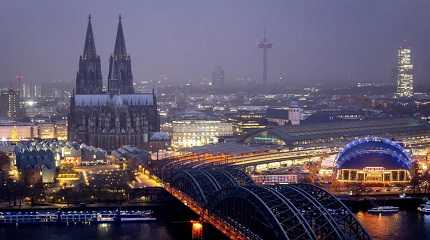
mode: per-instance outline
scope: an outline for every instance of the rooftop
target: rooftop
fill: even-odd
[[[385,136],[395,134],[407,133],[410,134],[428,132],[430,133],[430,124],[411,118],[397,118],[395,119],[360,120],[352,121],[346,121],[317,124],[306,124],[295,126],[285,126],[266,129],[261,129],[251,132],[244,137],[245,140],[262,132],[266,131],[270,134],[278,137],[288,144],[292,144],[296,141],[340,136],[349,137],[377,135]]]
[[[90,106],[88,107],[97,106],[109,106],[107,105],[120,106],[126,105],[128,106],[132,105],[134,106],[139,105],[146,106],[150,106],[154,104],[153,99],[153,93],[147,93],[145,94],[123,94],[119,95],[101,94],[74,95],[74,102],[76,106]]]
[[[256,145],[250,145],[233,142],[229,142],[227,143],[211,144],[209,145],[194,147],[182,149],[182,151],[186,152],[190,152],[198,154],[205,154],[205,153],[214,155],[218,154],[237,155],[251,153],[256,152],[260,152],[274,149],[275,147],[274,146]]]

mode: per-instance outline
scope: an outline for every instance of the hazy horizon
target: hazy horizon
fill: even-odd
[[[92,15],[97,52],[101,57],[103,78],[106,83],[109,57],[113,49],[119,13],[123,16],[123,22],[128,52],[131,56],[135,81],[160,79],[162,74],[168,75],[169,81],[180,83],[190,81],[196,82],[203,78],[210,79],[211,73],[216,65],[221,65],[226,73],[226,82],[241,76],[247,76],[259,80],[261,76],[261,51],[256,46],[266,26],[268,39],[273,43],[273,48],[269,50],[269,77],[274,82],[282,72],[287,75],[287,84],[338,84],[342,85],[358,81],[387,83],[392,81],[392,70],[395,65],[396,50],[406,39],[413,49],[416,84],[425,84],[430,77],[430,23],[429,18],[430,2],[423,0],[408,1],[400,0],[383,0],[379,1],[365,0],[292,1],[278,0],[263,1],[257,0],[227,0],[209,1],[187,0],[181,1],[153,0],[120,2],[111,0],[86,1],[82,0],[60,2],[53,0],[29,1],[18,0],[4,2],[0,12],[0,81],[2,85],[15,79],[17,73],[24,74],[24,81],[60,81],[74,83],[80,55],[83,50],[88,14]]]

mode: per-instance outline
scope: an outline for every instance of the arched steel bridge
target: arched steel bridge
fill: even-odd
[[[309,184],[299,184],[272,186],[261,186],[255,185],[250,177],[240,170],[232,167],[216,168],[189,168],[171,172],[170,176],[164,176],[166,182],[176,191],[192,199],[202,208],[204,213],[218,217],[242,233],[248,239],[362,239],[371,239],[368,234],[348,208],[334,196],[325,190],[317,186]]]

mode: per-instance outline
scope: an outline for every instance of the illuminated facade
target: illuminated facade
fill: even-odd
[[[31,140],[36,138],[44,140],[51,139],[66,140],[68,134],[66,121],[57,121],[59,122],[45,123],[24,123],[10,122],[0,123],[0,141],[10,141],[14,142],[22,140]]]
[[[370,135],[382,137],[402,142],[405,148],[412,151],[416,160],[416,150],[430,148],[430,124],[410,118],[392,119],[349,121],[320,124],[304,124],[299,126],[277,127],[257,130],[243,136],[242,141],[236,142],[227,142],[183,149],[179,150],[180,155],[166,157],[174,161],[203,164],[232,164],[244,168],[248,173],[260,172],[294,166],[302,166],[310,162],[322,162],[324,170],[319,173],[332,182],[335,161],[339,152],[347,143]],[[393,178],[398,179],[395,172]],[[401,179],[404,173],[399,173]]]
[[[63,122],[47,123],[40,123],[37,125],[38,133],[38,138],[43,139],[50,139],[67,140],[67,125],[66,121],[61,121]]]
[[[208,144],[217,143],[219,137],[225,136],[229,136],[233,135],[233,129],[232,124],[216,120],[183,120],[179,121],[173,121],[172,125],[171,142],[172,146],[176,148],[182,148],[187,147],[200,146]]]
[[[337,175],[337,180],[342,183],[354,183],[377,184],[395,184],[408,183],[411,178],[410,174],[411,164],[411,159],[408,153],[398,144],[388,139],[375,137],[369,137],[356,140],[346,145],[346,147],[340,152],[336,161]]]
[[[411,48],[406,47],[402,47],[398,49],[397,62],[397,81],[395,97],[399,98],[408,97],[412,97],[414,93],[413,86],[413,78],[414,80],[413,72],[413,68],[411,52]]]
[[[268,185],[285,184],[289,184],[298,183],[300,176],[297,174],[284,174],[280,175],[251,175],[251,177],[256,184]]]
[[[17,115],[17,112],[19,101],[18,93],[15,90],[11,89],[1,89],[0,92],[0,117],[2,117],[10,119],[15,119]]]

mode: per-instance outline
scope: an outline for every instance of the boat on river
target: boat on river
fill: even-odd
[[[399,212],[399,207],[393,206],[378,206],[380,207],[375,207],[368,210],[368,213],[381,214],[388,214],[395,213]]]
[[[430,201],[426,201],[426,203],[422,204],[417,208],[419,212],[425,213],[426,214],[430,214]]]

